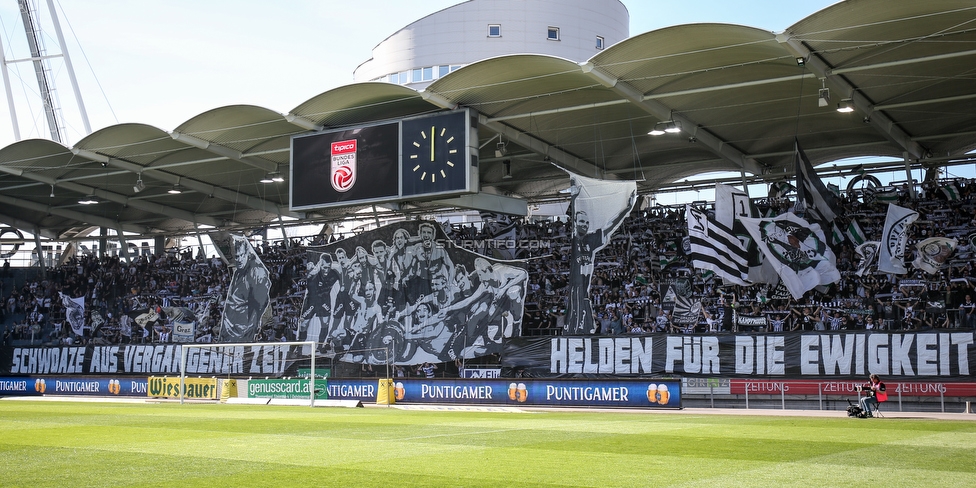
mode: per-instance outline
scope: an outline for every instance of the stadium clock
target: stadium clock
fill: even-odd
[[[403,196],[465,191],[467,178],[467,129],[465,121],[466,112],[455,112],[427,117],[402,121],[402,153],[401,172]]]

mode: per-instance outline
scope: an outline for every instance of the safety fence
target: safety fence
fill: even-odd
[[[835,380],[711,378],[684,378],[682,382],[682,392],[685,406],[702,407],[749,408],[773,408],[777,406],[782,409],[811,408],[822,410],[840,409],[847,406],[847,401],[856,402],[862,394],[856,387],[866,385],[867,380],[839,379]],[[970,412],[970,403],[976,400],[976,383],[967,382],[899,381],[885,381],[888,397],[886,408],[899,411],[929,411],[934,409],[941,412],[956,411]]]

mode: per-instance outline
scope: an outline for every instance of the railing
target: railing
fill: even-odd
[[[788,403],[814,405],[821,410],[831,410],[827,404],[832,401],[848,400],[853,402],[860,398],[862,394],[854,388],[867,382],[856,380],[781,380],[686,378],[683,382],[682,398],[686,405],[697,400],[704,400],[708,407],[716,408],[716,399],[737,403],[747,409],[753,408],[756,401],[778,400],[781,409],[786,410]],[[949,404],[964,407],[964,412],[970,412],[970,402],[976,400],[976,383],[925,381],[912,382],[900,381],[886,381],[889,405],[897,404],[897,411],[905,411],[906,406],[928,404],[937,399],[939,411],[945,413]]]

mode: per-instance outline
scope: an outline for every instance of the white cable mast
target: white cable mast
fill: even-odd
[[[15,138],[18,142],[21,138],[8,69],[9,64],[28,61],[32,62],[51,140],[65,144],[63,117],[55,95],[55,86],[50,77],[49,59],[59,57],[63,58],[86,134],[91,134],[91,127],[67,49],[53,0],[47,0],[47,4],[60,49],[60,54],[48,55],[43,44],[36,3],[32,0],[18,0],[22,21],[30,52],[30,58],[8,60],[0,39],[0,64]]]

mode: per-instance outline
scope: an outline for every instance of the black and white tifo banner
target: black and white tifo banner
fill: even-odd
[[[591,304],[589,298],[589,291],[594,268],[595,254],[609,243],[610,238],[636,203],[636,181],[611,181],[588,178],[570,173],[571,197],[569,211],[572,224],[569,286],[569,298],[565,323],[566,334],[587,334],[595,329]]]
[[[229,285],[221,319],[221,328],[218,342],[251,342],[257,332],[261,330],[262,324],[271,318],[269,309],[271,284],[269,272],[249,241],[241,236],[232,236],[234,271]]]
[[[157,345],[135,345],[56,347],[0,347],[0,375],[21,375],[32,374],[57,375],[102,374],[169,375],[179,375],[182,346],[177,344],[161,344]],[[201,349],[197,348],[187,349],[186,373],[197,375],[231,374],[271,376],[276,377],[297,375],[297,367],[309,367],[309,361],[301,363],[289,356],[290,347],[270,343],[255,346],[233,345]]]
[[[342,361],[386,364],[388,354],[396,364],[410,365],[428,362],[437,363],[498,353],[503,339],[520,334],[528,274],[522,262],[494,260],[454,246],[435,222],[409,221],[390,225],[308,251],[307,290],[300,321],[299,339],[319,342],[322,352],[337,354]]]
[[[506,342],[502,355],[502,371],[518,371],[529,377],[568,377],[651,376],[664,375],[697,376],[813,378],[828,377],[862,377],[868,374],[878,374],[887,379],[942,378],[970,378],[976,366],[973,331],[934,330],[929,332],[902,333],[868,332],[777,333],[759,334],[607,336],[554,337],[519,337]]]
[[[572,337],[518,337],[505,341],[501,357],[503,372],[516,370],[527,377],[638,377],[656,375],[809,378],[832,377],[862,377],[871,372],[887,379],[970,379],[976,365],[975,334],[971,331],[934,330],[925,332],[839,332],[699,335],[586,336]],[[160,345],[91,346],[77,347],[0,347],[0,375],[159,374],[180,374],[181,345],[176,344]],[[273,376],[294,376],[302,365],[291,356],[289,347],[270,343],[265,345],[196,349],[188,350],[187,374],[231,374]]]

